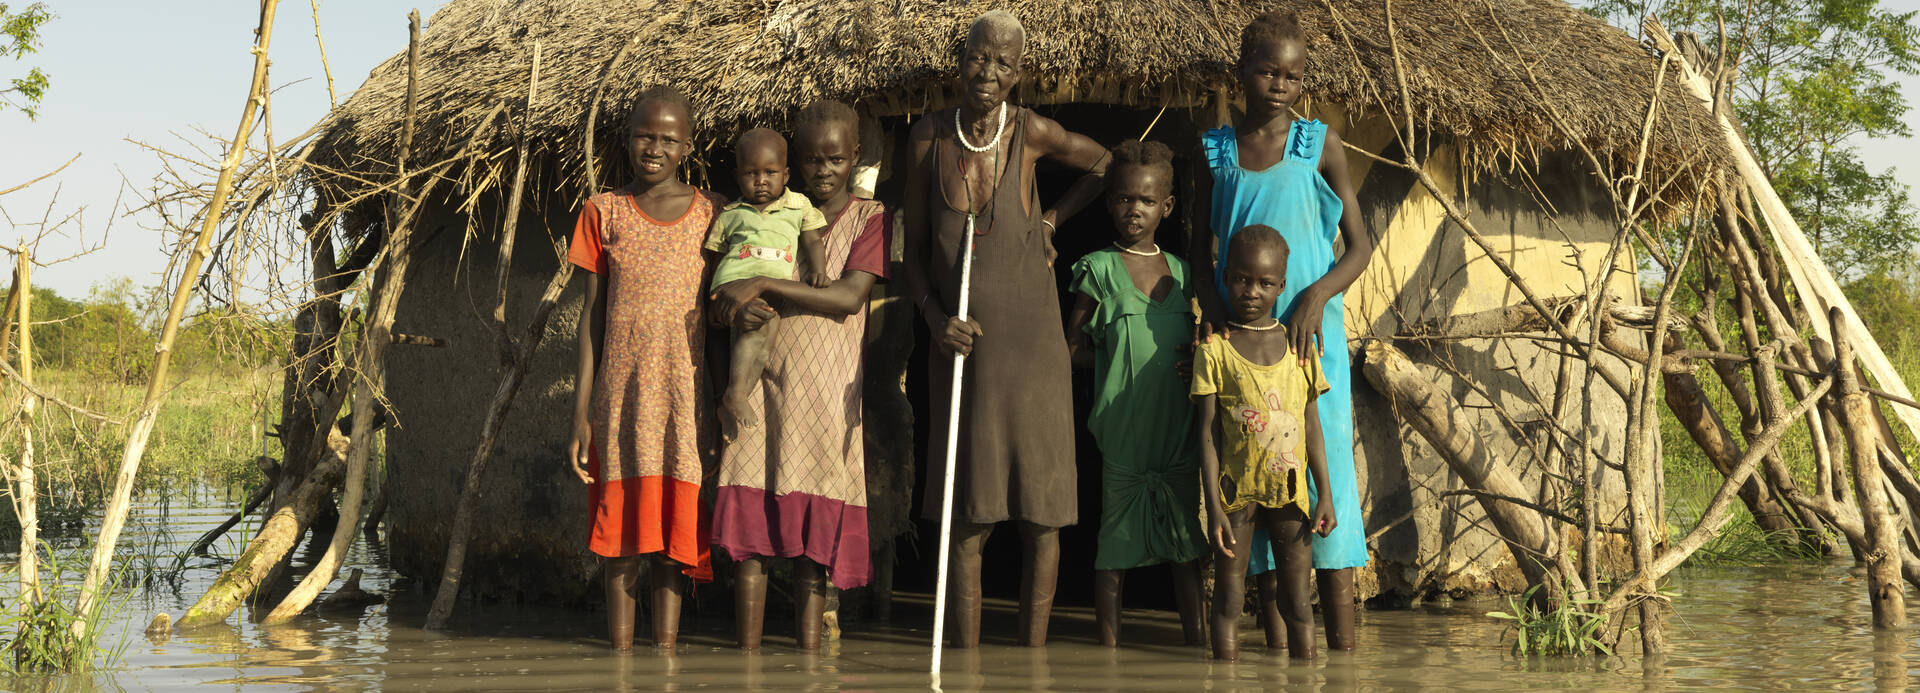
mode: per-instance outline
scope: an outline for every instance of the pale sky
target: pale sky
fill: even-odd
[[[118,216],[104,250],[79,262],[37,272],[36,283],[70,296],[84,296],[92,285],[122,275],[143,286],[156,283],[167,259],[151,217],[123,214],[139,200],[130,190],[116,214],[113,203],[123,179],[145,188],[160,170],[157,158],[126,140],[146,141],[172,150],[187,147],[176,135],[205,146],[202,130],[230,138],[235,127],[253,67],[249,52],[258,4],[247,0],[168,1],[46,0],[57,16],[45,27],[43,50],[18,64],[0,64],[0,78],[18,76],[30,65],[42,67],[52,81],[37,122],[11,110],[0,114],[0,189],[11,187],[53,169],[77,153],[83,156],[57,177],[0,199],[0,207],[17,223],[38,221],[59,185],[56,218],[85,209],[74,228],[95,244],[111,216]],[[319,21],[340,99],[345,99],[372,67],[405,47],[407,4],[373,0],[320,0]],[[327,111],[328,99],[315,40],[311,2],[282,1],[271,46],[274,126],[281,136],[302,131]],[[1868,143],[1862,150],[1871,167],[1901,166],[1898,177],[1920,193],[1920,142],[1903,139]],[[80,239],[68,236],[47,240],[40,257],[60,257],[80,249]],[[1920,132],[1920,78],[1905,77],[1905,93],[1916,107],[1906,118],[1913,129]],[[1920,0],[1885,0],[1884,7],[1920,11]],[[0,230],[0,243],[12,244],[24,229]],[[419,8],[428,18],[437,4]]]

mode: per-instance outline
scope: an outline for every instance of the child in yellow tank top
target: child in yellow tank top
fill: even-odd
[[[1211,336],[1196,349],[1190,393],[1195,403],[1195,432],[1200,441],[1209,530],[1218,575],[1243,576],[1253,547],[1254,527],[1265,529],[1278,563],[1281,615],[1288,631],[1290,655],[1302,659],[1314,656],[1310,582],[1313,570],[1310,535],[1326,536],[1337,526],[1316,399],[1330,389],[1317,359],[1292,351],[1290,334],[1273,315],[1273,305],[1286,286],[1289,247],[1272,227],[1252,224],[1233,235],[1223,278],[1230,319],[1226,333]],[[1244,582],[1236,579],[1217,581],[1212,612],[1213,655],[1220,659],[1236,659]],[[1310,504],[1306,486],[1312,482],[1319,502]]]

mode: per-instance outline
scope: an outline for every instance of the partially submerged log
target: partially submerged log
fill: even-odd
[[[178,622],[179,629],[190,629],[222,623],[265,582],[274,569],[297,544],[345,473],[349,436],[337,425],[328,435],[328,454],[297,487],[287,503],[273,513],[237,559]]]
[[[360,584],[364,573],[362,569],[356,568],[351,570],[348,579],[338,588],[321,601],[317,608],[324,611],[352,610],[383,602],[386,598],[382,595],[365,591]]]

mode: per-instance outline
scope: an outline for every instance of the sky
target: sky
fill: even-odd
[[[83,259],[36,272],[36,283],[68,296],[84,296],[94,285],[123,276],[142,286],[159,283],[168,258],[153,215],[126,211],[141,205],[137,191],[147,189],[161,169],[159,158],[133,142],[145,142],[173,150],[208,144],[202,132],[231,137],[252,75],[250,48],[259,4],[249,0],[45,0],[56,16],[44,29],[42,51],[14,64],[0,63],[0,77],[10,78],[38,65],[52,82],[36,121],[10,109],[0,113],[0,189],[10,188],[54,169],[78,153],[81,158],[57,176],[1,198],[0,243],[10,245],[51,207],[55,219],[79,214],[40,248],[40,258],[64,257],[91,246],[101,249]],[[274,129],[283,136],[304,130],[328,111],[329,101],[316,40],[313,1],[284,0],[279,7],[270,52]],[[405,48],[407,4],[373,0],[318,0],[318,20],[339,99],[345,99],[375,65]],[[1874,169],[1899,164],[1898,178],[1920,192],[1920,141],[1905,138],[1865,143],[1862,155]],[[1904,92],[1915,107],[1906,117],[1913,130],[1920,133],[1920,77],[1904,77]],[[1882,6],[1899,11],[1920,10],[1920,0],[1886,0]],[[423,17],[430,17],[436,5],[420,6]]]
[[[123,276],[140,285],[157,284],[169,258],[153,216],[125,212],[142,204],[139,195],[162,170],[159,157],[132,142],[144,142],[178,152],[210,144],[203,132],[230,139],[236,129],[252,76],[251,44],[259,16],[257,0],[44,0],[57,17],[44,26],[42,50],[17,64],[0,63],[0,79],[16,76],[38,65],[52,81],[35,121],[12,109],[0,113],[0,189],[11,188],[56,168],[78,153],[81,157],[56,177],[0,198],[0,207],[15,224],[0,218],[0,244],[11,245],[41,219],[57,191],[55,218],[79,212],[69,234],[45,240],[37,257],[58,258],[101,243],[101,233],[111,230],[101,250],[74,262],[36,271],[35,283],[69,296],[84,296],[96,283]],[[280,138],[306,130],[330,109],[315,33],[314,9],[308,0],[281,1],[270,46],[273,126]],[[338,95],[343,101],[376,64],[405,48],[408,5],[378,0],[319,0],[318,17]],[[123,194],[117,215],[114,204],[124,181],[134,187]],[[420,7],[425,18],[439,5]]]

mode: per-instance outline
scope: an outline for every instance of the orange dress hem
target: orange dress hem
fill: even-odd
[[[701,510],[700,485],[662,476],[644,476],[589,484],[591,526],[588,547],[597,555],[612,558],[661,553],[684,566],[683,572],[696,581],[709,583],[713,578],[708,537],[707,514]],[[596,445],[591,454],[590,475],[597,479],[602,478],[600,456]]]

